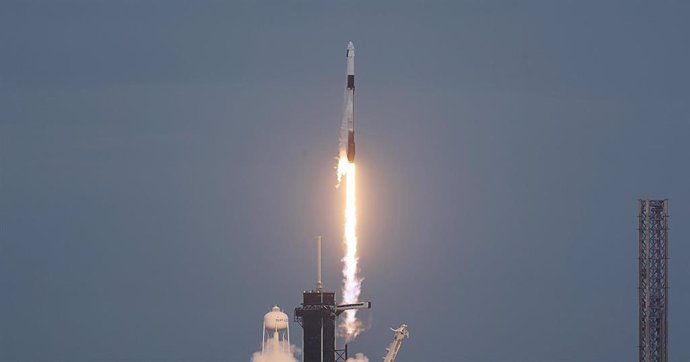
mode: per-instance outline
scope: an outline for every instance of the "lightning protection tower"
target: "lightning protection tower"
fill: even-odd
[[[667,339],[668,285],[668,200],[639,200],[639,362],[667,362]]]

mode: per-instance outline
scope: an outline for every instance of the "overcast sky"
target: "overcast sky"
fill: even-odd
[[[690,360],[690,89],[690,4],[680,1],[508,1],[504,2],[298,1],[1,1],[0,9],[0,361],[247,361],[260,346],[262,316],[275,303],[292,315],[303,290],[314,287],[314,235],[323,234],[325,286],[340,292],[342,205],[334,171],[345,81],[345,47],[350,38],[358,49],[356,106],[361,268],[364,299],[373,301],[372,311],[359,313],[370,328],[349,347],[377,362],[393,336],[388,328],[407,322],[412,337],[404,342],[398,361],[544,361],[631,361],[637,359],[637,198],[670,198],[670,362]],[[292,323],[292,343],[301,344],[301,327]]]

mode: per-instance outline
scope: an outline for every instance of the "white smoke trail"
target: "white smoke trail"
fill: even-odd
[[[343,304],[358,303],[361,292],[361,284],[362,280],[358,275],[358,263],[357,248],[358,240],[356,231],[357,227],[356,200],[356,171],[355,164],[348,162],[346,155],[342,154],[339,164],[338,171],[340,176],[345,178],[345,209],[344,232],[345,255],[342,260],[343,262],[343,271],[342,300]],[[353,340],[363,329],[363,324],[356,317],[357,310],[346,310],[340,325],[341,331],[347,341]]]
[[[358,303],[361,292],[361,286],[362,278],[358,276],[358,265],[357,246],[358,242],[357,233],[356,190],[356,170],[355,163],[348,161],[346,148],[347,146],[347,141],[343,142],[342,137],[347,138],[347,129],[345,128],[341,135],[341,146],[337,170],[337,176],[340,185],[345,177],[345,215],[344,222],[343,239],[345,247],[345,255],[342,260],[343,262],[343,269],[342,300],[343,304]],[[347,342],[354,340],[364,329],[363,323],[357,319],[356,314],[357,310],[346,310],[339,326],[341,333],[345,338]],[[343,119],[344,128],[347,120]]]
[[[299,362],[295,356],[300,351],[294,345],[290,345],[288,352],[283,344],[285,341],[281,341],[276,338],[271,338],[266,341],[264,345],[264,352],[260,351],[256,352],[252,355],[251,362]],[[289,343],[286,340],[285,343]]]

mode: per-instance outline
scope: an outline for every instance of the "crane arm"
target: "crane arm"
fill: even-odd
[[[399,328],[395,329],[390,329],[395,332],[394,334],[394,338],[393,340],[387,349],[387,353],[384,358],[384,362],[395,362],[395,360],[405,337],[409,337],[409,333],[407,329],[407,324],[402,324]]]

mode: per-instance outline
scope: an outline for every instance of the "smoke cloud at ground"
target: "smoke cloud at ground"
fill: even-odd
[[[294,345],[290,345],[289,351],[286,351],[281,345],[280,341],[274,339],[270,339],[264,343],[264,352],[258,351],[252,355],[251,362],[298,362],[298,359],[294,356],[300,352]]]
[[[346,362],[369,362],[369,359],[361,353],[356,353],[354,358],[350,357],[351,358],[348,358]]]

